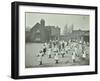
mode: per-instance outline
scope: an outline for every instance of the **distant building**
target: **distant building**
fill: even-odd
[[[62,40],[69,41],[67,40],[72,39],[79,40],[89,42],[89,31],[83,30],[85,31],[81,30],[73,30],[72,33],[67,33],[66,35],[62,35],[60,36],[60,40]]]
[[[63,35],[66,35],[73,32],[74,25],[72,23],[69,27],[68,24],[66,24],[63,31]]]
[[[26,33],[26,42],[49,42],[49,40],[53,40],[61,38],[60,37],[60,28],[59,27],[51,26],[45,26],[45,20],[41,19],[40,23],[36,23],[30,30],[29,33],[27,30]]]
[[[64,28],[63,35],[60,36],[60,40],[64,40],[67,41],[71,39],[79,40],[89,42],[89,30],[84,30],[78,29],[80,30],[74,30],[74,25],[73,24],[68,27],[67,23],[66,26]]]

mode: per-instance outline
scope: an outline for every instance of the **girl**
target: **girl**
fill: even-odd
[[[56,64],[58,64],[58,60],[59,60],[58,56],[58,52],[57,51],[54,57],[55,63]]]
[[[86,57],[86,51],[84,49],[82,57],[83,59],[84,61]]]
[[[47,51],[48,57],[49,58],[51,58],[51,48],[49,47]]]
[[[39,66],[40,65],[44,64],[42,62],[43,53],[41,49],[38,55]]]
[[[65,53],[65,49],[62,49],[61,52],[62,58],[64,58]]]
[[[74,51],[73,50],[72,56],[72,60],[73,64],[75,61],[75,56],[76,56]]]
[[[46,55],[46,45],[44,43],[43,48],[43,55],[42,56]]]

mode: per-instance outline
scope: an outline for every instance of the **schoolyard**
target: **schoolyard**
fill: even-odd
[[[78,57],[76,57],[76,62],[73,63],[72,60],[72,58],[70,54],[66,54],[64,58],[63,59],[61,55],[59,55],[59,63],[57,64],[55,64],[55,61],[53,55],[52,58],[48,58],[47,54],[46,56],[45,54],[42,59],[43,64],[41,65],[39,65],[37,54],[39,53],[39,50],[41,50],[43,43],[26,43],[25,48],[25,67],[28,68],[44,67],[49,67],[64,66],[78,66],[85,65],[89,65],[89,56],[85,58],[87,59],[83,60],[82,58]]]

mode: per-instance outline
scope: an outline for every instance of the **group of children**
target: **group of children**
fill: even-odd
[[[38,57],[39,65],[42,65],[43,64],[42,60],[43,62],[43,57],[46,56],[49,58],[47,59],[52,58],[53,58],[55,62],[55,64],[58,64],[61,57],[62,58],[63,58],[67,55],[71,55],[71,59],[73,63],[74,62],[76,61],[76,57],[79,57],[80,59],[80,57],[84,59],[86,58],[87,54],[89,54],[89,50],[88,52],[87,47],[89,47],[89,43],[87,42],[88,43],[84,42],[75,40],[63,41],[65,40],[60,41],[56,40],[52,40],[51,42],[51,39],[49,43],[44,43],[42,47],[37,56]]]

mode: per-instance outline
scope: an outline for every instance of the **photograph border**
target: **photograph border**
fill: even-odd
[[[25,2],[12,2],[11,7],[11,78],[15,79],[19,79],[32,78],[37,78],[48,77],[52,77],[65,76],[80,75],[96,74],[98,73],[98,61],[97,63],[98,57],[97,53],[98,49],[97,47],[98,45],[98,41],[96,40],[98,40],[97,36],[98,38],[97,31],[98,31],[97,24],[98,24],[97,21],[97,16],[98,10],[96,6],[89,6],[73,5],[57,4],[41,3]],[[95,10],[95,71],[83,72],[67,73],[51,74],[35,75],[30,75],[20,76],[19,73],[19,6],[22,6],[20,5],[27,6],[37,6],[46,7],[50,7],[54,8],[52,7],[63,8],[69,8],[80,9],[84,9]]]

